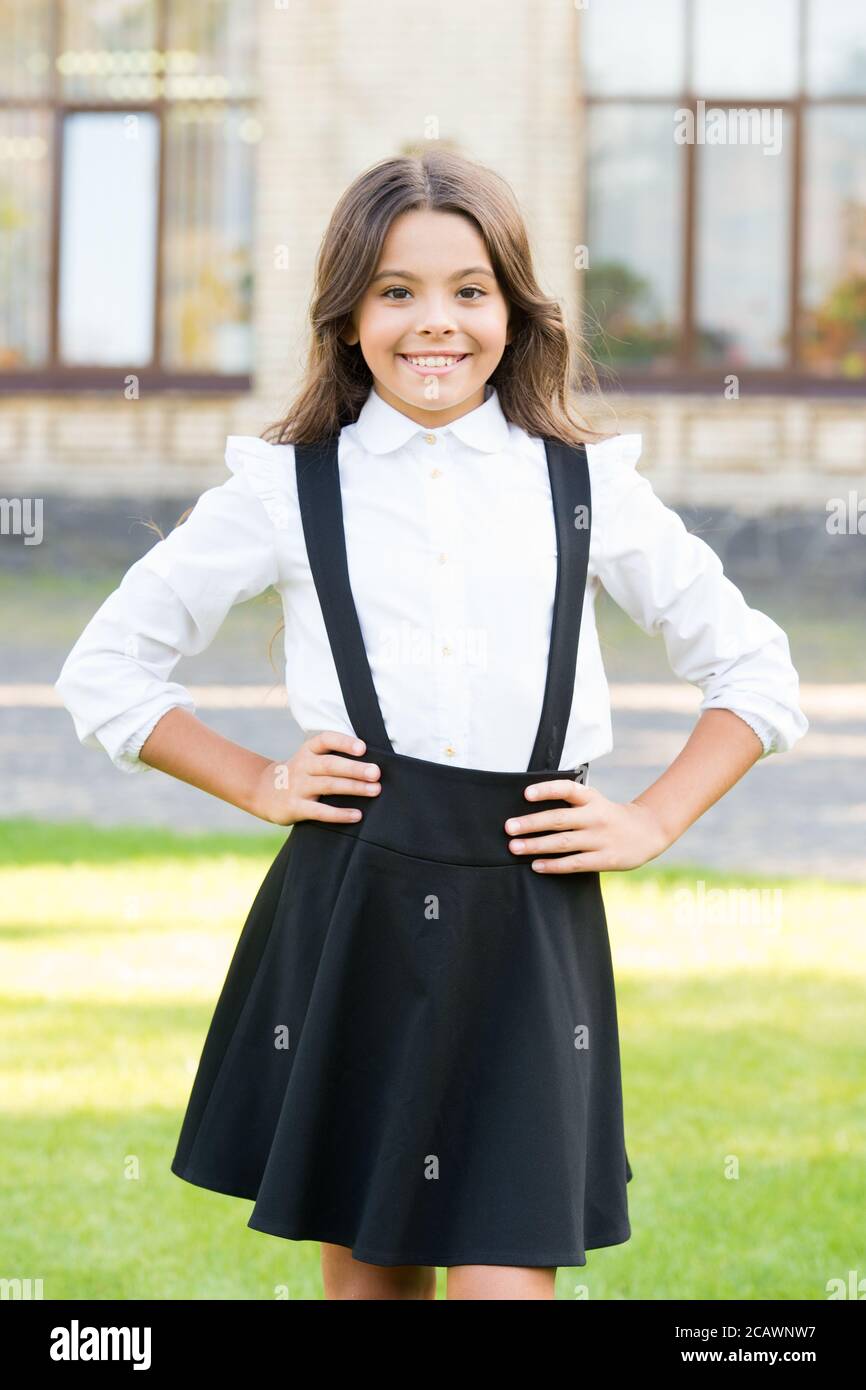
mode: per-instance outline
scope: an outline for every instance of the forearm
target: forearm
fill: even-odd
[[[749,725],[731,710],[711,709],[703,712],[682,750],[664,773],[633,801],[652,810],[670,845],[711,806],[735,784],[762,755],[764,746]]]
[[[271,765],[268,759],[225,738],[207,726],[187,709],[178,706],[172,708],[159,720],[141,748],[139,755],[142,761],[254,815],[255,791],[264,770]]]

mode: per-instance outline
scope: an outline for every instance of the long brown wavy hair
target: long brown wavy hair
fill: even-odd
[[[339,434],[342,427],[356,421],[372,387],[374,379],[358,344],[348,345],[341,336],[376,271],[385,239],[393,220],[406,211],[429,210],[458,213],[470,218],[484,240],[496,278],[509,307],[511,338],[489,382],[496,389],[504,417],[533,436],[553,438],[572,445],[595,442],[608,436],[592,429],[573,407],[575,393],[601,395],[597,374],[579,336],[569,330],[559,301],[544,294],[536,278],[527,229],[512,189],[498,173],[448,148],[434,145],[415,153],[382,159],[357,176],[337,201],[318,250],[309,315],[311,334],[303,380],[285,415],[265,428],[260,437],[270,443],[310,443]],[[270,639],[269,656],[273,667],[272,646],[283,627],[282,621]],[[178,526],[192,510],[190,506],[178,520]]]
[[[377,269],[384,242],[393,220],[407,211],[430,210],[462,214],[472,220],[485,243],[495,275],[510,310],[511,340],[490,379],[506,418],[532,435],[550,437],[572,444],[604,438],[574,412],[571,397],[575,389],[600,391],[594,366],[577,339],[572,343],[560,303],[543,293],[536,278],[526,226],[513,192],[500,174],[452,150],[434,146],[419,153],[382,159],[356,177],[336,204],[318,251],[310,310],[311,337],[303,383],[284,417],[267,427],[261,437],[271,443],[308,443],[332,436],[357,419],[374,382],[359,344],[349,345],[341,337]]]

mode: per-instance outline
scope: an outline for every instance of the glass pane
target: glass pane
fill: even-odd
[[[679,343],[681,259],[683,242],[681,186],[684,150],[673,140],[674,107],[605,103],[588,109],[588,244],[590,265],[585,279],[591,354],[600,363],[668,369],[674,366]],[[598,324],[604,336],[591,337]]]
[[[170,3],[166,11],[168,52],[166,56],[165,95],[178,99],[246,97],[254,94],[256,65],[255,46],[258,7],[247,0],[185,0],[184,4]]]
[[[51,73],[50,39],[51,35],[51,0],[0,0],[0,96],[7,98],[28,98],[46,95],[50,89]]]
[[[787,112],[781,112],[781,152],[768,155],[760,143],[701,145],[697,150],[695,330],[697,354],[701,365],[782,367],[788,363],[789,317],[788,309],[790,264],[791,125]]]
[[[808,10],[807,90],[813,94],[849,95],[866,94],[866,5],[863,0],[812,0]]]
[[[149,100],[158,95],[161,78],[161,57],[156,51],[156,0],[109,0],[100,4],[90,0],[65,0],[60,7],[61,25],[60,52],[57,60],[63,97],[67,100],[119,101],[126,103]]]
[[[49,353],[50,292],[50,125],[47,113],[22,110],[0,111],[0,371],[44,365]]]
[[[694,59],[693,89],[699,97],[747,95],[764,102],[770,96],[794,96],[798,88],[798,0],[706,0],[695,0]]]
[[[805,133],[803,268],[802,280],[801,355],[803,366],[819,374],[866,378],[866,114],[863,107],[822,107],[810,111]]]
[[[150,113],[79,113],[67,117],[64,127],[59,310],[61,360],[66,364],[140,366],[152,361],[158,194],[158,122]]]
[[[257,121],[242,108],[177,105],[170,110],[166,125],[166,191],[163,259],[164,272],[162,361],[166,367],[242,373],[251,369],[251,334],[253,271],[253,173],[255,146],[261,132]]]
[[[655,0],[651,5],[645,0],[593,0],[586,8],[580,10],[580,43],[585,87],[588,92],[632,95],[673,94],[682,90],[684,81],[684,0]]]

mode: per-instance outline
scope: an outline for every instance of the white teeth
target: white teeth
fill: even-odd
[[[455,354],[457,355],[441,356],[417,357],[405,355],[407,360],[414,365],[425,367],[439,367],[451,365],[462,358],[466,354]]]

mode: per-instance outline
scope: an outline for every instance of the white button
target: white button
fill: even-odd
[[[431,445],[437,443],[437,436],[432,433],[427,433],[424,437],[427,443]]]
[[[444,749],[445,754],[449,756],[453,756],[456,754],[456,750],[453,746],[449,745]]]
[[[434,468],[430,473],[430,478],[437,478],[442,476],[442,472],[438,468]]]
[[[443,564],[447,561],[447,556],[445,553],[441,553],[438,557],[438,563]]]
[[[451,650],[450,646],[443,646],[442,650],[442,654],[447,656],[451,654]]]

